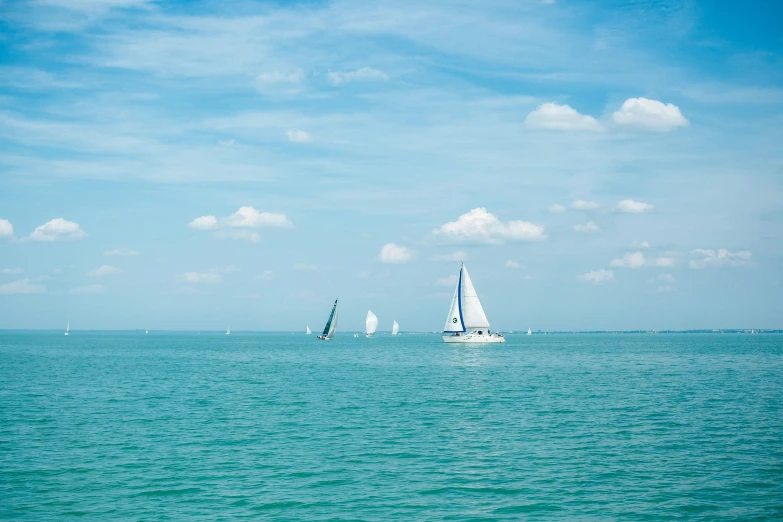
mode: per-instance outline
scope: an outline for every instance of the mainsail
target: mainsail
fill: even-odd
[[[396,320],[394,320],[392,330],[392,335],[397,335],[399,331],[399,325]]]
[[[462,265],[459,277],[452,301],[451,306],[443,332],[465,332],[469,329],[473,329],[484,328],[489,329],[490,325],[481,305],[481,304],[466,268]]]
[[[309,326],[310,325],[306,326],[306,334],[309,335],[311,334],[311,330],[310,330]]]
[[[366,335],[369,336],[373,335],[376,332],[378,324],[378,319],[376,315],[369,309],[366,318]]]
[[[336,329],[338,317],[338,313],[337,308],[338,304],[338,300],[335,300],[331,313],[323,331],[323,337],[330,340],[333,336]]]

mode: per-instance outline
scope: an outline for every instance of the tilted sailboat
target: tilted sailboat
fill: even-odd
[[[312,333],[310,327],[309,329],[309,325],[307,325],[306,328],[306,335],[310,335]]]
[[[366,328],[365,332],[367,337],[372,337],[375,333],[377,329],[378,323],[378,319],[376,315],[369,309],[366,318]]]
[[[490,332],[490,326],[464,263],[461,268],[451,305],[442,336],[444,341],[448,343],[504,343],[505,339],[502,334],[494,334]]]
[[[331,340],[333,336],[336,329],[338,318],[338,300],[336,299],[329,317],[322,334],[318,336],[318,339],[323,340]]]
[[[392,330],[392,335],[398,335],[399,329],[399,325],[396,320],[394,320]]]
[[[68,336],[69,334],[69,325],[70,325],[69,321],[68,321],[65,332],[64,333],[65,336]]]

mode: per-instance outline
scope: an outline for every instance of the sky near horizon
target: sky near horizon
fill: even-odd
[[[69,320],[73,329],[148,329],[321,330],[336,296],[341,302],[339,330],[361,330],[367,308],[377,313],[383,331],[396,319],[404,330],[441,331],[461,261],[465,261],[494,330],[782,328],[783,322],[783,2],[641,0],[630,1],[371,2],[343,0],[328,2],[167,2],[147,0],[37,0],[0,3],[0,328],[63,328]]]

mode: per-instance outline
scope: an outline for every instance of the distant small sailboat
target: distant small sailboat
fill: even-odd
[[[306,326],[306,335],[310,335],[312,333],[310,328],[309,327],[309,326],[310,325]]]
[[[365,332],[367,337],[372,337],[375,333],[377,329],[378,323],[378,319],[376,315],[369,309],[366,318],[366,328]]]
[[[399,331],[399,325],[395,319],[393,322],[392,333],[392,335],[398,335]]]
[[[504,343],[506,338],[501,334],[491,333],[489,323],[468,273],[466,267],[462,264],[447,320],[442,333],[443,340],[447,343]]]
[[[69,325],[70,325],[69,321],[68,321],[65,332],[64,333],[65,336],[68,336],[69,334]]]
[[[149,333],[148,330],[145,329],[145,335],[147,335]]]
[[[323,340],[331,340],[335,332],[337,324],[338,318],[338,299],[336,299],[329,317],[322,334],[318,336],[318,339]]]
[[[229,326],[226,331],[226,335],[230,335],[231,334],[230,330],[230,326]]]
[[[529,327],[526,335],[532,335],[532,332],[530,328]]]
[[[354,333],[354,338],[358,338],[359,336],[359,334],[358,333]]]

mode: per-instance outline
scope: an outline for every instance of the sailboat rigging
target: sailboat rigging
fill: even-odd
[[[502,343],[506,340],[503,335],[490,332],[490,325],[464,263],[461,267],[457,284],[442,335],[444,341],[448,343]]]
[[[323,340],[331,340],[335,332],[337,324],[338,318],[338,300],[336,299],[329,317],[322,334],[318,335],[318,339]]]

